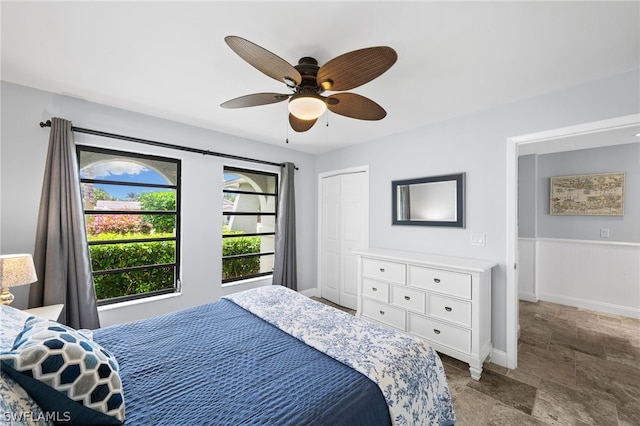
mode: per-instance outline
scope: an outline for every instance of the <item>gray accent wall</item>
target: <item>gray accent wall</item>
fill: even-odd
[[[640,141],[632,143],[538,155],[532,154],[519,157],[519,220],[518,227],[519,237],[530,238],[551,238],[590,241],[640,243]],[[601,216],[597,215],[573,216],[550,215],[550,178],[556,176],[609,173],[625,172],[624,209],[624,216]],[[600,235],[601,229],[609,229],[609,237],[603,239]]]
[[[537,211],[537,237],[583,240],[640,243],[640,142],[627,144],[539,155],[536,181],[538,202]],[[625,172],[624,209],[624,216],[566,216],[550,215],[549,206],[550,178],[554,176],[606,173],[611,172]],[[600,232],[602,228],[609,229],[610,238],[600,238]]]
[[[518,236],[521,238],[535,238],[536,234],[537,200],[538,192],[536,188],[536,173],[537,157],[534,153],[530,155],[520,156],[518,159]]]

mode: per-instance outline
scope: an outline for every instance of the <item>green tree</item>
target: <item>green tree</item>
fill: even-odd
[[[175,194],[171,191],[158,191],[156,192],[147,192],[138,195],[138,200],[141,204],[143,210],[168,211],[175,211],[176,205]],[[171,215],[153,214],[146,215],[142,215],[145,222],[151,223],[156,232],[167,233],[172,232],[175,227],[175,216]]]
[[[112,200],[114,199],[108,192],[103,189],[95,187],[93,189],[93,198],[95,201],[102,200]]]
[[[125,196],[130,200],[136,200],[138,196],[139,195],[134,192],[130,192]]]

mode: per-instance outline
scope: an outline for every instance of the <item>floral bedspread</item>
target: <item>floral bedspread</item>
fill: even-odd
[[[425,342],[419,339],[353,316],[310,299],[294,291],[281,286],[274,285],[240,292],[225,297],[257,316],[304,342],[365,375],[379,386],[386,400],[393,425],[453,425],[455,421],[451,397],[441,360],[433,349]]]

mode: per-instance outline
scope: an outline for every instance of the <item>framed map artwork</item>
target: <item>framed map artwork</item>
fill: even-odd
[[[607,173],[603,174],[594,174],[550,177],[550,215],[597,215],[620,216],[624,215],[624,185],[625,177],[624,173]]]

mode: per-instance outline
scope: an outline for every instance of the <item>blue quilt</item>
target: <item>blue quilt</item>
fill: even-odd
[[[455,424],[455,416],[443,365],[435,350],[423,340],[348,314],[312,300],[288,288],[275,285],[256,288],[232,294],[226,297],[266,321],[311,346],[362,373],[374,381],[383,392],[394,426],[432,425],[449,426]]]
[[[137,322],[94,330],[94,340],[109,350],[118,360],[126,405],[126,425],[262,425],[389,425],[390,419],[387,404],[379,387],[366,376],[300,341],[228,300],[223,299],[217,302]]]

